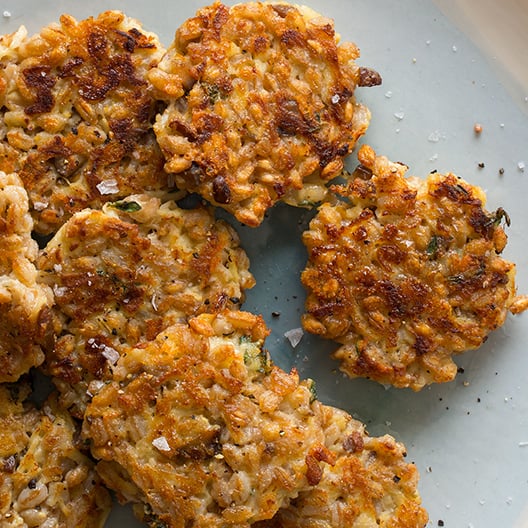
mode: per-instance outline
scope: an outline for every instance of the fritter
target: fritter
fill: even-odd
[[[153,342],[122,355],[115,369],[113,381],[103,387],[88,406],[83,428],[84,437],[91,440],[93,454],[100,459],[98,470],[105,483],[116,491],[120,500],[134,502],[136,515],[152,527],[249,526],[270,527],[360,527],[369,526],[423,528],[428,520],[416,489],[418,474],[414,465],[404,462],[405,448],[389,436],[370,438],[362,424],[345,412],[317,402],[311,380],[300,382],[295,370],[288,374],[273,365],[262,346],[268,331],[260,317],[243,312],[204,314],[190,320],[189,324],[170,327]]]
[[[15,170],[19,173],[29,194],[36,231],[43,234],[54,232],[75,212],[87,207],[99,208],[104,203],[135,193],[165,189],[169,183],[163,168],[163,159],[151,126],[158,108],[146,76],[147,71],[157,63],[164,51],[156,36],[143,30],[138,22],[117,11],[107,11],[94,18],[79,21],[68,15],[61,16],[59,24],[51,24],[34,37],[28,37],[23,26],[17,33],[0,38],[0,99],[1,103],[0,150],[0,168],[8,172]]]
[[[320,482],[309,490],[302,491],[297,498],[293,499],[288,507],[280,509],[271,522],[256,523],[255,528],[361,528],[365,527],[424,528],[429,517],[420,504],[420,498],[417,491],[418,472],[413,464],[405,462],[405,447],[388,434],[377,438],[368,436],[363,425],[344,411],[315,402],[314,406],[320,414],[325,437],[325,447],[329,449],[333,460],[325,466]]]
[[[61,228],[42,252],[38,262],[43,281],[53,287],[56,305],[54,309],[58,339],[46,358],[45,371],[53,377],[61,393],[61,402],[77,416],[81,416],[90,382],[94,381],[95,387],[109,375],[123,345],[134,346],[141,342],[154,339],[156,335],[170,325],[202,312],[214,312],[226,308],[239,308],[244,298],[244,290],[253,286],[255,280],[249,271],[249,260],[239,244],[238,234],[225,222],[214,218],[212,211],[202,206],[192,209],[181,209],[172,201],[161,204],[158,199],[136,194],[122,201],[106,204],[102,211],[88,210],[76,214]]]
[[[341,369],[351,377],[364,376],[386,384],[418,390],[430,383],[451,381],[458,370],[451,356],[481,346],[490,332],[502,325],[510,308],[515,306],[515,265],[499,256],[508,241],[501,222],[510,223],[507,214],[500,208],[492,213],[485,210],[485,193],[478,187],[471,185],[453,174],[430,174],[426,180],[404,177],[408,167],[377,155],[369,146],[363,146],[358,153],[360,166],[347,185],[333,187],[345,199],[323,204],[303,236],[303,241],[308,251],[308,262],[301,278],[308,292],[303,323],[305,330],[343,344],[334,354],[341,362]]]
[[[41,410],[23,401],[29,393],[27,385],[20,383],[14,385],[0,385],[0,525],[4,528],[22,528],[38,526],[42,528],[102,528],[111,507],[110,496],[97,475],[92,461],[76,445],[78,430],[69,415],[58,408],[55,398],[51,395]]]
[[[114,370],[114,378],[96,394],[87,408],[83,428],[84,436],[92,441],[92,454],[99,459],[98,472],[120,500],[134,503],[137,516],[152,527],[180,528],[187,527],[249,527],[251,523],[269,518],[301,489],[316,484],[321,475],[319,465],[331,455],[323,445],[324,439],[319,421],[311,406],[314,395],[309,381],[300,382],[296,371],[287,373],[272,365],[261,345],[268,332],[262,318],[243,312],[227,311],[220,314],[202,314],[190,320],[189,325],[176,325],[169,328],[154,341],[123,353]]]
[[[0,382],[15,381],[32,367],[39,365],[45,359],[41,347],[48,339],[50,308],[53,302],[52,290],[44,285],[37,284],[37,273],[35,262],[38,252],[38,245],[31,237],[33,222],[28,210],[28,197],[17,174],[6,174],[0,171]]]
[[[176,186],[200,194],[212,203],[229,211],[241,222],[254,227],[261,223],[267,210],[279,200],[296,205],[309,205],[320,200],[328,192],[324,183],[341,173],[344,158],[368,127],[370,116],[369,110],[354,100],[356,86],[380,84],[381,80],[377,73],[355,64],[360,52],[352,42],[339,44],[332,21],[307,8],[279,3],[248,2],[230,7],[217,2],[201,9],[178,28],[175,38],[157,67],[149,71],[148,76],[157,91],[158,97],[169,103],[165,111],[158,116],[154,129],[167,162],[164,169],[174,175]]]

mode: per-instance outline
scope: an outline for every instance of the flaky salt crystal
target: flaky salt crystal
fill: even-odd
[[[45,210],[48,205],[46,202],[36,201],[34,202],[33,203],[33,208],[37,211],[39,212]]]
[[[439,131],[433,131],[428,137],[428,141],[431,142],[435,143],[439,141],[441,137],[441,135]]]
[[[107,359],[109,363],[114,364],[119,360],[120,356],[119,352],[113,348],[103,344],[101,354]]]
[[[119,192],[118,182],[116,180],[112,179],[110,180],[103,181],[96,185],[97,190],[98,190],[101,195],[106,195],[115,194]]]
[[[88,388],[86,392],[89,397],[92,397],[99,392],[100,389],[104,386],[104,382],[101,380],[94,380],[89,383]]]
[[[152,445],[157,449],[160,451],[164,452],[168,452],[170,451],[170,447],[168,443],[166,438],[163,436],[161,436],[156,438],[152,441]]]
[[[302,328],[294,328],[284,333],[284,335],[289,341],[292,347],[294,348],[298,345],[302,338],[304,334]]]

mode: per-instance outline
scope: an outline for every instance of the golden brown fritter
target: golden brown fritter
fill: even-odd
[[[190,320],[189,324],[170,327],[153,342],[126,352],[118,361],[112,382],[101,388],[87,408],[83,430],[84,436],[91,440],[93,454],[100,459],[98,470],[106,484],[116,491],[120,500],[134,503],[137,516],[152,527],[279,527],[358,528],[367,526],[422,528],[428,520],[417,491],[418,474],[414,465],[404,462],[405,448],[389,436],[370,438],[362,425],[345,412],[317,402],[311,381],[300,382],[296,372],[287,373],[272,365],[262,346],[268,332],[261,318],[244,312],[229,311],[218,314],[203,314]]]
[[[94,18],[78,21],[68,15],[62,15],[59,24],[52,24],[33,37],[27,37],[24,27],[14,34],[0,38],[0,86],[1,118],[0,135],[0,169],[18,172],[29,194],[36,232],[52,233],[75,212],[87,207],[99,208],[103,203],[146,190],[157,191],[168,186],[167,176],[163,170],[163,159],[152,130],[152,122],[157,109],[146,76],[147,71],[156,64],[164,51],[155,35],[144,31],[138,22],[117,11],[108,11]]]
[[[491,214],[485,210],[485,196],[482,190],[451,174],[432,174],[425,180],[404,177],[407,167],[376,156],[371,147],[365,146],[359,150],[360,167],[347,186],[334,187],[336,191],[348,200],[322,206],[302,238],[310,257],[301,279],[308,292],[303,325],[308,331],[343,343],[334,356],[341,361],[341,369],[352,377],[365,376],[381,382],[418,390],[428,383],[452,381],[458,370],[451,356],[480,346],[491,331],[502,325],[511,306],[515,306],[514,265],[499,256],[506,244],[506,235],[500,224],[508,216],[501,208]]]
[[[58,408],[55,397],[51,396],[40,411],[24,401],[29,392],[26,384],[0,385],[0,525],[4,528],[24,528],[38,526],[42,528],[102,528],[111,507],[111,499],[96,473],[93,462],[78,449],[76,442],[78,432],[71,418]]]
[[[44,285],[37,284],[37,271],[35,266],[38,250],[37,244],[31,237],[33,222],[28,210],[28,197],[17,174],[6,174],[0,171],[0,382],[15,381],[32,367],[39,365],[44,359],[41,345],[46,342],[48,335],[50,308],[53,301],[53,296],[50,288]]]
[[[165,169],[175,174],[176,186],[200,194],[212,203],[233,213],[239,221],[250,226],[259,225],[268,209],[280,199],[295,205],[308,205],[321,199],[327,191],[324,183],[340,173],[346,156],[366,129],[370,119],[370,112],[354,100],[355,86],[379,84],[379,75],[355,64],[360,52],[353,43],[338,44],[332,21],[306,8],[291,5],[250,2],[229,7],[217,2],[200,10],[177,30],[175,39],[157,68],[151,69],[148,75],[160,98],[170,103],[158,118],[155,127],[156,136],[167,161]]]
[[[324,468],[320,482],[308,490],[302,491],[287,507],[280,509],[271,522],[256,523],[255,528],[371,528],[423,528],[429,519],[426,512],[420,505],[420,498],[417,491],[418,473],[414,465],[405,461],[405,447],[388,435],[376,438],[368,436],[363,425],[344,411],[315,402],[313,407],[320,415],[325,437],[325,447],[329,449],[332,460]]]
[[[216,219],[208,208],[181,209],[173,202],[160,203],[159,199],[137,194],[119,202],[106,204],[102,211],[86,210],[75,215],[62,227],[42,252],[38,262],[42,280],[53,287],[56,304],[55,310],[58,339],[45,364],[46,371],[54,377],[61,394],[61,402],[80,417],[90,382],[99,383],[108,376],[123,344],[134,346],[143,341],[151,340],[166,327],[195,314],[239,307],[244,298],[244,290],[253,286],[254,280],[249,271],[249,260],[239,245],[238,235],[226,222]]]
[[[114,378],[96,394],[87,408],[83,428],[84,435],[91,440],[93,456],[102,460],[97,469],[106,484],[117,492],[118,498],[134,503],[137,516],[152,527],[182,528],[187,527],[249,527],[251,523],[269,518],[301,489],[316,484],[320,476],[319,464],[329,456],[318,417],[311,405],[314,396],[309,382],[300,382],[296,371],[287,373],[272,365],[262,345],[268,331],[261,318],[245,312],[227,311],[220,314],[203,314],[190,320],[189,324],[170,327],[154,341],[123,353],[114,370]]]

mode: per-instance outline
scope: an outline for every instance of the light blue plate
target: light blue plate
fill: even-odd
[[[417,394],[407,390],[387,389],[371,381],[346,379],[337,369],[337,363],[329,358],[332,344],[306,335],[294,349],[283,333],[299,326],[305,295],[298,278],[307,258],[299,237],[311,213],[282,206],[275,208],[261,227],[255,230],[235,224],[251,259],[257,285],[248,295],[245,309],[262,315],[273,330],[267,344],[275,361],[284,368],[297,367],[302,376],[315,379],[320,400],[344,408],[366,423],[372,436],[389,433],[406,444],[410,460],[415,462],[421,474],[420,491],[433,527],[442,519],[445,527],[503,528],[528,526],[528,314],[509,318],[504,327],[493,334],[482,348],[458,358],[463,371],[453,383],[428,388]],[[528,117],[510,96],[489,63],[463,33],[454,27],[428,0],[378,0],[332,1],[312,0],[305,4],[336,20],[336,28],[344,40],[354,40],[362,50],[361,65],[377,68],[384,80],[382,87],[358,90],[357,95],[372,111],[372,124],[363,140],[393,160],[405,162],[413,175],[426,176],[431,170],[452,171],[487,190],[489,210],[502,206],[512,219],[505,257],[517,262],[519,292],[528,292],[527,245],[528,213],[528,174],[520,170],[517,163],[528,160]],[[107,9],[120,9],[141,21],[146,29],[157,32],[165,46],[171,42],[177,26],[204,4],[195,1],[133,0],[54,1],[8,0],[2,5],[12,16],[0,18],[1,32],[10,32],[23,23],[33,33],[66,11],[80,19]],[[127,507],[116,507],[108,523],[109,528],[138,526]],[[477,137],[472,128],[477,121],[483,125],[483,132]]]

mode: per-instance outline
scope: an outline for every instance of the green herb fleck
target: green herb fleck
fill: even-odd
[[[123,201],[119,201],[121,202],[115,202],[111,205],[115,208],[124,212],[131,213],[141,210],[141,205],[138,203],[134,201],[128,201],[130,202]]]
[[[204,83],[203,85],[206,93],[209,99],[211,104],[214,105],[220,98],[220,90],[218,86],[214,84]]]
[[[430,240],[427,246],[426,251],[430,258],[434,259],[437,255],[439,248],[439,243],[441,239],[442,238],[437,235],[433,235]]]
[[[318,399],[317,398],[316,383],[314,380],[310,380],[311,383],[310,384],[309,388],[311,395],[310,399],[310,403],[311,403]]]
[[[244,352],[244,362],[248,369],[248,370],[260,373],[261,374],[265,374],[269,373],[271,365],[269,357],[266,351],[262,349],[256,344],[248,344]]]

